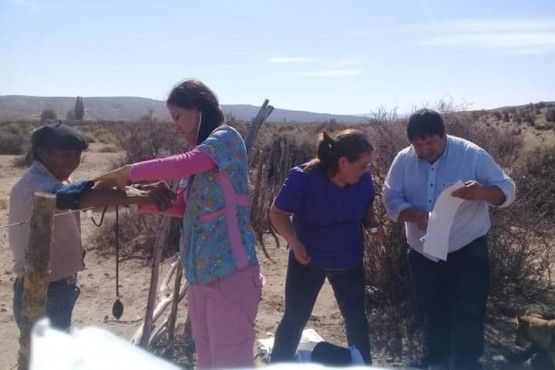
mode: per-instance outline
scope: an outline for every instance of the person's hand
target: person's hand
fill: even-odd
[[[307,252],[305,246],[299,241],[297,240],[289,245],[293,249],[294,255],[296,259],[299,263],[303,265],[307,265],[310,261],[310,257]]]
[[[130,176],[131,165],[126,165],[114,170],[94,179],[95,184],[95,188],[116,188],[121,191],[125,191],[125,190],[131,179]]]
[[[451,195],[465,200],[478,201],[484,200],[485,196],[484,195],[485,190],[484,186],[475,180],[471,180],[466,182],[463,187],[459,189],[452,192]]]
[[[154,184],[150,184],[144,187],[148,193],[148,197],[151,202],[156,205],[159,210],[162,211],[169,209],[172,205],[173,201],[175,201],[177,194],[173,191],[169,187],[166,182],[159,182]]]
[[[378,224],[376,224],[369,228],[368,231],[371,237],[373,238],[381,241],[384,240],[385,236],[385,232],[382,225]]]
[[[426,232],[428,223],[428,218],[429,216],[427,212],[419,211],[416,217],[416,223],[418,228]]]

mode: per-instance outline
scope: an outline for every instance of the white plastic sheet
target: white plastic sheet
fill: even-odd
[[[318,342],[323,341],[323,338],[313,329],[305,329],[302,333],[301,339],[298,346],[297,350],[299,351],[303,350],[308,351],[312,351]],[[265,354],[269,355],[272,351],[274,343],[274,337],[270,337],[263,339],[258,339],[257,341],[261,351]]]
[[[155,369],[160,370],[176,370],[180,368],[151,354],[106,330],[96,327],[86,327],[82,329],[75,329],[69,334],[50,327],[48,319],[42,319],[34,326],[31,336],[31,349],[30,370],[120,370],[124,369],[143,370]]]

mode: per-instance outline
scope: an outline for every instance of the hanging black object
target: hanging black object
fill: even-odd
[[[115,318],[119,320],[120,317],[122,316],[124,308],[123,305],[119,299],[120,298],[117,298],[113,305],[112,309],[112,313]]]
[[[115,318],[119,320],[123,313],[124,307],[122,303],[119,298],[119,236],[119,213],[117,205],[115,208],[116,221],[115,224],[115,233],[116,255],[116,300],[112,307],[112,314]],[[92,222],[98,227],[102,225],[104,218],[105,213],[108,207],[105,207],[102,212],[100,221],[98,223],[91,217]]]
[[[112,310],[112,314],[115,318],[119,320],[123,313],[124,309],[123,305],[119,298],[119,239],[119,214],[117,205],[115,209],[116,217],[115,233],[116,253],[116,300],[113,305]]]

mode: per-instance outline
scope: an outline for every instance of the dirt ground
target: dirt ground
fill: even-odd
[[[135,260],[129,260],[120,264],[120,293],[125,309],[122,318],[118,321],[111,316],[111,310],[115,297],[115,257],[105,258],[97,255],[94,250],[89,250],[86,257],[86,268],[80,274],[82,289],[74,311],[73,322],[76,327],[97,326],[104,328],[124,338],[130,339],[138,328],[145,311],[150,279],[150,268]],[[263,297],[257,319],[256,330],[258,339],[273,335],[283,312],[283,300],[287,253],[283,245],[279,249],[269,244],[268,250],[274,262],[270,261],[260,253],[259,257],[267,281],[263,291]],[[19,333],[13,317],[12,302],[13,291],[12,256],[7,237],[7,229],[0,228],[0,346],[3,350],[0,359],[0,370],[11,369],[16,367]],[[342,320],[330,287],[327,283],[320,294],[313,314],[307,327],[313,328],[327,341],[345,345]],[[117,154],[100,152],[102,144],[92,144],[90,149],[84,154],[81,166],[74,174],[74,179],[88,179],[93,178],[111,168],[112,161]],[[2,178],[0,185],[0,227],[8,224],[7,213],[8,209],[9,191],[25,170],[12,167],[12,162],[15,156],[0,156],[0,171]],[[82,217],[84,241],[96,227],[86,217]],[[181,304],[178,316],[184,320],[187,308],[185,299]],[[169,267],[169,262],[162,264],[161,279]]]

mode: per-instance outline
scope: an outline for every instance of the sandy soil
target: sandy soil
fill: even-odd
[[[80,327],[93,325],[105,328],[124,338],[130,339],[138,328],[145,311],[150,279],[150,268],[135,260],[128,260],[120,265],[120,294],[125,307],[124,315],[119,321],[112,319],[111,310],[115,297],[115,257],[105,258],[96,254],[94,250],[89,250],[86,257],[86,268],[80,275],[82,290],[74,312],[73,322],[75,326]],[[0,233],[0,345],[2,351],[0,358],[0,370],[11,369],[16,365],[17,357],[19,332],[13,318],[12,301],[12,287],[14,276],[11,271],[12,265],[12,256],[7,239],[7,229],[1,228]],[[283,300],[286,265],[286,251],[284,247],[278,249],[269,243],[268,250],[274,262],[268,260],[260,253],[261,265],[267,280],[264,290],[256,325],[257,336],[261,339],[273,334],[283,312]],[[314,328],[326,340],[339,344],[345,344],[342,320],[330,287],[327,283],[320,295],[308,327]],[[73,176],[77,179],[87,179],[92,178],[111,168],[113,160],[117,154],[99,152],[102,144],[92,144],[90,149],[84,155],[81,166]],[[7,224],[7,208],[10,189],[23,173],[23,169],[14,168],[12,164],[14,156],[0,156],[0,171],[2,178],[0,185],[0,227]],[[95,227],[90,221],[83,217],[83,232],[85,241]],[[183,320],[186,315],[186,301],[180,305],[179,317]],[[170,264],[166,261],[162,266],[161,277],[166,272]]]

